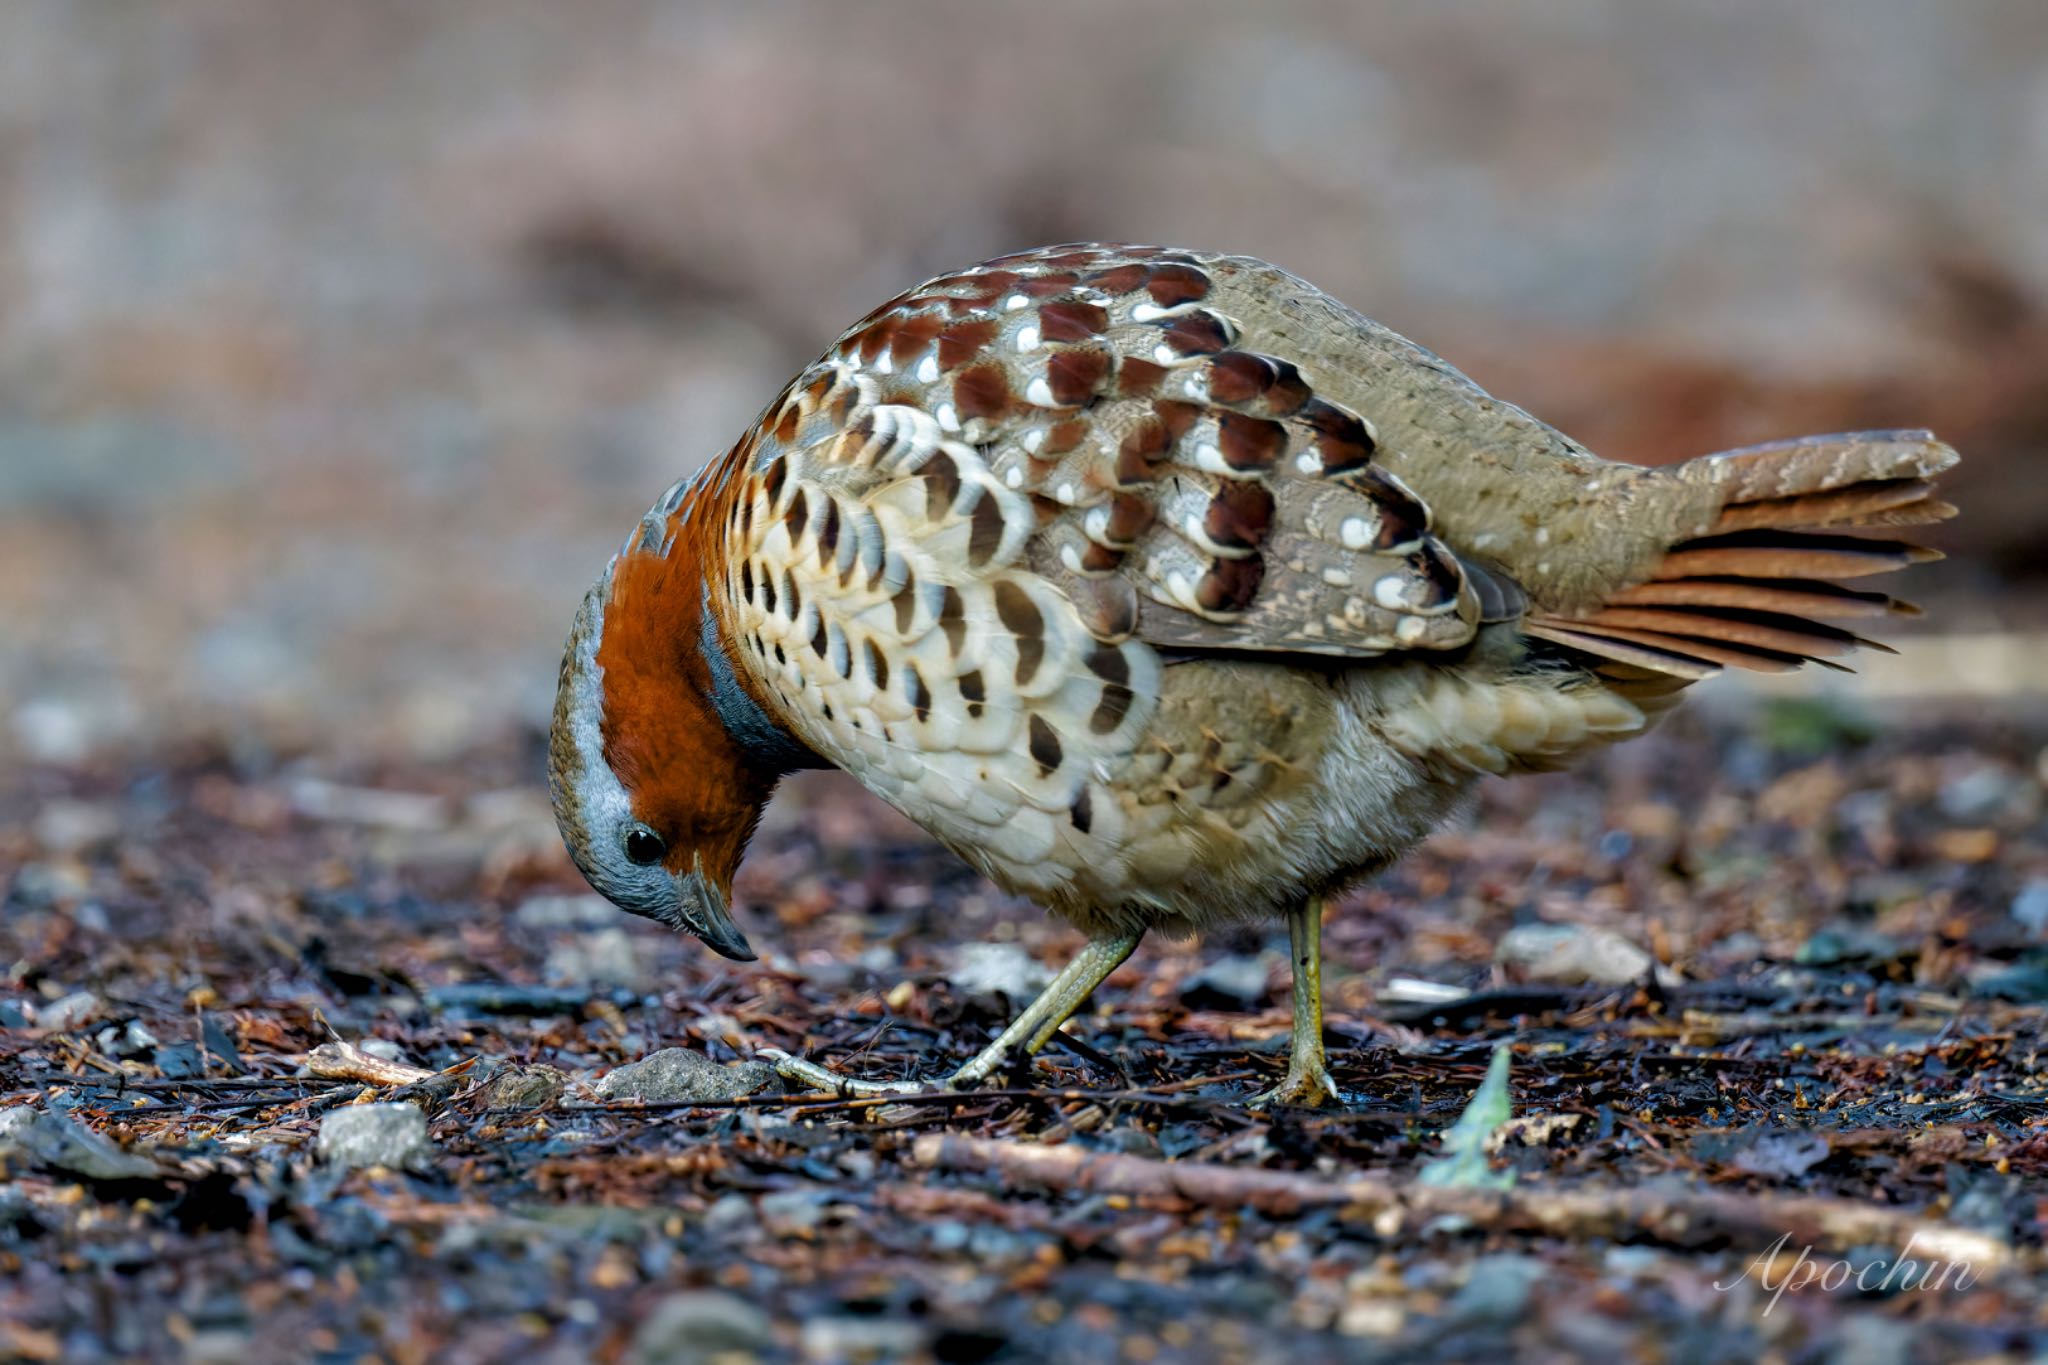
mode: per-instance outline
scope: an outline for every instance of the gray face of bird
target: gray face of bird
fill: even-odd
[[[609,574],[585,598],[565,649],[551,731],[549,754],[549,789],[557,824],[573,862],[594,888],[622,910],[692,934],[726,958],[753,961],[756,955],[731,917],[729,900],[698,854],[672,831],[663,832],[636,812],[632,796],[604,755],[602,671],[596,661]]]

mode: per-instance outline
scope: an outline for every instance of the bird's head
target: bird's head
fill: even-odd
[[[550,791],[557,822],[573,859],[593,887],[622,909],[691,933],[728,959],[751,960],[756,956],[731,916],[731,886],[741,856],[780,774],[802,764],[803,749],[771,720],[734,675],[707,592],[704,557],[710,550],[678,535],[659,505],[581,603],[562,661],[549,750]]]

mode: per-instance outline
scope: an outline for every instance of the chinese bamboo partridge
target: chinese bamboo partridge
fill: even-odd
[[[970,1084],[1045,1042],[1152,928],[1178,933],[1284,915],[1292,930],[1295,1008],[1290,1070],[1266,1099],[1315,1104],[1334,1096],[1322,1052],[1318,943],[1323,898],[1390,863],[1430,833],[1484,775],[1550,769],[1645,729],[1691,683],[1728,666],[1778,672],[1869,643],[1816,617],[1874,617],[1909,609],[1886,595],[1837,584],[1936,557],[1885,532],[1953,514],[1927,481],[1956,457],[1924,431],[1812,437],[1650,469],[1607,462],[1300,279],[1257,260],[1135,246],[1081,245],[1011,255],[919,286],[873,311],[790,383],[735,446],[657,501],[586,596],[565,651],[549,761],[554,805],[572,856],[595,887],[625,909],[691,932],[728,957],[752,957],[728,909],[732,876],[776,780],[800,767],[840,766],[1003,887],[1041,900],[1089,935],[1086,948],[997,1040],[950,1078]],[[821,1088],[875,1089],[784,1056],[784,1074]]]

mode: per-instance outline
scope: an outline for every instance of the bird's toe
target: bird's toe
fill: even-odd
[[[1319,1066],[1308,1070],[1291,1069],[1279,1084],[1252,1097],[1247,1103],[1252,1109],[1267,1109],[1275,1107],[1293,1107],[1308,1108],[1341,1107],[1348,1103],[1348,1099],[1333,1081],[1326,1068]]]
[[[924,1093],[931,1087],[914,1082],[877,1082],[840,1075],[812,1062],[773,1048],[761,1049],[759,1055],[772,1063],[780,1076],[810,1090],[843,1098],[865,1098]]]

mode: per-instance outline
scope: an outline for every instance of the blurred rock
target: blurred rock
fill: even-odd
[[[23,1105],[0,1110],[0,1164],[40,1168],[96,1180],[153,1179],[172,1173],[170,1168],[143,1154],[124,1150],[105,1137],[64,1116]]]
[[[9,888],[9,899],[25,905],[70,907],[73,923],[80,923],[79,907],[92,890],[91,871],[73,858],[53,859],[24,863],[15,875]],[[99,933],[105,926],[80,925]]]
[[[2014,965],[1982,968],[1972,974],[1970,994],[1978,998],[2000,1000],[2018,1004],[2048,1004],[2048,964],[2036,961],[2023,961]]]
[[[771,1319],[759,1309],[730,1293],[707,1290],[672,1294],[653,1306],[636,1330],[626,1358],[633,1365],[707,1365],[714,1360],[752,1357],[768,1349],[773,1343]]]
[[[1894,938],[1864,925],[1848,922],[1837,922],[1819,928],[1800,945],[1794,959],[1803,966],[1834,967],[1852,964],[1868,965],[1888,963],[1898,959],[1910,949]]]
[[[426,794],[355,787],[311,778],[294,781],[288,789],[292,811],[309,819],[355,824],[394,830],[422,832],[442,830],[451,822],[451,805],[442,798]]]
[[[594,1089],[602,1099],[659,1102],[734,1099],[781,1088],[781,1078],[769,1063],[750,1061],[723,1065],[687,1048],[672,1047],[661,1050],[640,1061],[619,1066],[599,1080]]]
[[[114,840],[121,830],[121,816],[115,807],[102,803],[58,799],[46,802],[38,812],[31,828],[34,838],[48,852],[65,855],[78,855]]]
[[[521,1014],[542,1015],[579,1012],[590,1002],[594,993],[586,986],[545,986],[508,982],[465,982],[429,988],[424,998],[430,1010],[458,1014]]]
[[[702,1225],[706,1233],[716,1237],[744,1237],[757,1223],[754,1200],[735,1192],[720,1195],[705,1212]]]
[[[807,1237],[824,1221],[837,1196],[832,1188],[823,1186],[807,1186],[775,1191],[761,1196],[755,1207],[760,1223],[771,1235],[782,1237]]]
[[[2048,878],[2034,878],[2027,882],[2013,900],[2009,912],[2013,919],[2038,938],[2048,933]]]
[[[559,1069],[542,1064],[506,1064],[497,1071],[486,1084],[482,1093],[485,1105],[500,1108],[533,1109],[546,1108],[560,1099],[566,1087],[567,1075]]]
[[[1051,980],[1053,973],[1016,943],[974,943],[960,946],[954,954],[954,965],[947,976],[952,986],[963,995],[1002,995],[1017,1003],[1028,1001]]]
[[[1938,804],[1943,814],[1956,821],[1978,821],[1995,817],[2024,787],[2024,779],[2016,772],[1987,764],[1975,767],[1944,783],[1938,791]]]
[[[67,1031],[81,1027],[98,1016],[103,1007],[100,997],[90,991],[80,991],[65,995],[35,1009],[37,1027],[59,1031]]]
[[[152,1053],[160,1046],[159,1040],[138,1020],[130,1019],[123,1026],[103,1028],[93,1041],[103,1055],[119,1059],[142,1057]]]
[[[551,895],[535,896],[521,903],[514,911],[514,922],[523,928],[536,930],[601,928],[614,925],[623,912],[599,895],[591,893],[579,895]]]
[[[1134,1123],[1126,1123],[1110,1128],[1098,1135],[1098,1140],[1105,1149],[1118,1153],[1156,1159],[1165,1155],[1156,1134]]]
[[[1216,957],[1182,980],[1179,989],[1180,1001],[1191,1009],[1236,1010],[1255,1008],[1268,997],[1276,959],[1270,954],[1249,955],[1233,954]]]
[[[84,695],[38,697],[21,704],[10,716],[10,733],[24,756],[36,762],[69,766],[83,763],[97,750],[134,736],[143,725],[142,712],[126,694],[96,692]]]
[[[556,982],[616,986],[637,991],[643,989],[651,978],[644,955],[625,929],[614,925],[603,928],[583,931],[555,945],[549,952],[544,975]]]
[[[1581,925],[1534,924],[1517,926],[1503,935],[1496,948],[1495,961],[1524,980],[1561,985],[1621,985],[1643,980],[1656,964],[1647,951],[1612,931]]]
[[[1551,1272],[1550,1266],[1539,1258],[1511,1253],[1499,1253],[1479,1257],[1471,1264],[1465,1283],[1452,1298],[1446,1312],[1452,1320],[1466,1324],[1511,1322],[1522,1315],[1534,1290]]]
[[[1818,1133],[1795,1130],[1769,1130],[1755,1135],[1733,1159],[1736,1169],[1774,1179],[1797,1179],[1826,1159],[1830,1153],[1829,1143]]]
[[[1925,1357],[1919,1349],[1918,1332],[1914,1325],[1895,1316],[1846,1315],[1826,1360],[1826,1365],[1904,1365]],[[1883,1275],[1872,1275],[1867,1278],[1874,1283],[1882,1283]]]
[[[823,1363],[853,1360],[891,1361],[916,1359],[922,1357],[931,1331],[921,1324],[906,1318],[841,1316],[809,1318],[802,1324],[801,1351],[804,1360]]]
[[[401,1103],[372,1103],[346,1106],[328,1115],[320,1125],[316,1150],[324,1163],[350,1169],[382,1167],[393,1169],[421,1168],[430,1164],[436,1152],[428,1135],[426,1117],[417,1107]]]

